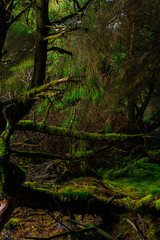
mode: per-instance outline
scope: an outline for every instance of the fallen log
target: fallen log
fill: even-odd
[[[36,132],[41,132],[41,133],[53,135],[67,137],[79,139],[89,140],[100,141],[125,141],[131,139],[136,139],[141,138],[139,139],[148,138],[148,136],[144,134],[124,134],[112,133],[104,134],[94,133],[90,133],[82,131],[72,130],[67,128],[61,127],[52,126],[48,126],[40,122],[38,123],[28,120],[22,120],[18,122],[15,127],[15,130],[26,130]]]

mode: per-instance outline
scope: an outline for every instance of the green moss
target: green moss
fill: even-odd
[[[83,188],[77,190],[75,187],[72,186],[69,186],[65,187],[66,188],[60,190],[57,192],[63,199],[70,200],[85,200],[89,199],[96,198],[89,190],[86,190]]]
[[[144,136],[143,134],[134,135],[128,134],[123,134],[111,133],[107,134],[91,133],[79,131],[74,131],[68,128],[59,127],[51,126],[48,127],[42,123],[35,123],[31,121],[19,121],[19,123],[17,123],[17,129],[22,130],[22,129],[26,130],[30,130],[30,131],[34,130],[44,133],[46,133],[58,136],[70,137],[78,139],[95,140],[103,141],[106,140],[119,141],[136,138]]]
[[[156,196],[160,196],[160,189],[154,188],[153,188],[151,192],[151,193],[154,197],[156,194]]]
[[[23,224],[22,220],[21,220],[18,218],[11,218],[7,223],[4,228],[5,229],[10,229],[12,225],[12,228],[16,229]]]
[[[153,200],[153,196],[150,194],[146,195],[148,196],[143,197],[140,201],[142,203],[146,205],[152,202]]]
[[[7,160],[8,154],[8,150],[5,142],[2,138],[1,136],[0,138],[0,162],[1,164],[3,160],[4,162],[6,158]]]
[[[25,182],[24,185],[28,186],[28,185],[32,188],[41,188],[42,186],[37,182]]]
[[[160,199],[156,200],[154,203],[155,207],[159,212],[160,210]]]

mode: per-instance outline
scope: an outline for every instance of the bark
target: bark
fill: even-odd
[[[109,218],[113,211],[114,212],[121,213],[127,210],[125,207],[118,203],[114,204],[113,200],[114,200],[112,191],[108,189],[105,194],[105,197],[101,197],[97,196],[85,189],[77,190],[76,188],[68,192],[68,190],[64,188],[63,190],[55,191],[50,192],[42,188],[35,188],[28,184],[23,184],[17,193],[12,199],[10,196],[10,200],[4,200],[5,204],[0,212],[0,230],[3,228],[4,224],[8,221],[11,216],[11,214],[15,208],[20,207],[25,207],[34,209],[38,209],[47,210],[52,213],[56,211],[60,212],[66,216],[74,214],[82,214],[80,215],[89,214],[96,214],[103,218]]]
[[[68,137],[79,139],[89,140],[100,141],[105,141],[103,140],[110,141],[125,141],[131,139],[131,140],[136,139],[140,139],[148,137],[147,135],[141,134],[124,134],[112,133],[106,134],[92,133],[76,131],[62,127],[50,126],[46,126],[45,124],[41,123],[36,123],[32,121],[28,120],[29,121],[18,121],[20,122],[16,124],[15,129],[18,130],[24,130],[35,131],[47,134],[59,136]]]
[[[4,45],[4,44],[6,37],[7,32],[9,25],[9,20],[11,15],[13,3],[13,1],[10,3],[10,0],[5,0],[7,1],[0,1],[0,62],[3,54],[2,52]],[[8,8],[5,8],[9,5],[7,4],[11,4],[9,6]]]
[[[54,159],[69,160],[80,159],[84,158],[88,158],[92,157],[101,152],[107,149],[108,148],[108,144],[107,146],[102,147],[98,149],[90,150],[86,151],[82,151],[76,152],[76,153],[69,156],[68,157],[68,153],[67,155],[54,154],[42,152],[30,151],[21,151],[14,149],[10,149],[10,154],[13,154],[19,157],[31,157],[36,158],[51,159],[56,160]]]
[[[54,159],[52,160],[59,159],[63,159],[67,160],[67,156],[62,156],[58,154],[53,154],[42,152],[26,151],[20,151],[15,149],[11,149],[10,152],[10,154],[13,154],[20,157],[32,157],[37,158],[50,159]],[[70,157],[69,159],[71,159]]]
[[[83,182],[81,185],[81,188],[76,188],[75,186],[71,186],[69,190],[64,188],[57,191],[52,191],[50,192],[42,188],[35,188],[30,183],[23,184],[24,178],[20,168],[9,162],[9,157],[7,145],[3,139],[0,139],[0,168],[1,172],[0,173],[2,189],[2,192],[5,197],[5,199],[0,209],[0,230],[1,230],[10,217],[15,208],[20,207],[26,207],[36,209],[40,209],[47,210],[51,212],[57,211],[61,212],[65,215],[72,214],[97,214],[102,217],[108,216],[109,212],[114,209],[120,210],[123,208],[117,204],[112,206],[113,196],[113,192],[107,188],[103,190],[105,193],[105,197],[100,197],[89,190],[84,188]],[[101,184],[96,180],[92,180],[94,184]],[[101,187],[101,192],[102,190],[102,186]],[[97,186],[97,190],[99,189]]]
[[[45,77],[46,66],[47,54],[47,45],[48,43],[46,39],[44,42],[44,38],[48,35],[48,29],[47,25],[49,24],[48,13],[48,2],[50,1],[38,0],[36,2],[36,19],[37,25],[36,44],[35,54],[34,65],[34,72],[33,77],[31,83],[31,88],[42,85],[44,81]]]
[[[3,227],[8,221],[10,219],[13,212],[18,205],[17,206],[17,201],[15,199],[11,199],[9,200],[3,200],[5,201],[1,202],[0,211],[0,229],[1,231]]]
[[[138,109],[136,117],[136,120],[141,123],[141,122],[143,119],[144,113],[149,103],[151,97],[154,91],[155,88],[156,76],[154,72],[153,75],[152,75],[150,84],[148,94],[145,99],[143,103],[139,109]]]
[[[77,82],[78,80],[74,79],[77,77],[68,77],[64,78],[52,81],[46,84],[42,85],[38,87],[35,87],[30,90],[26,91],[28,92],[23,93],[16,98],[11,101],[16,101],[24,103],[24,102],[28,100],[29,101],[31,99],[36,99],[39,95],[40,94],[43,92],[44,92],[53,87],[53,88],[58,85],[58,84],[67,82],[71,81],[73,82]]]
[[[108,212],[108,208],[107,203],[108,203],[108,199],[99,199],[90,193],[88,193],[84,191],[70,192],[70,195],[67,194],[67,190],[61,193],[59,192],[49,192],[45,190],[41,189],[35,189],[29,186],[23,186],[21,189],[21,193],[19,194],[20,206],[23,207],[35,208],[47,210],[51,212],[57,211],[61,212],[65,215],[68,215],[68,213],[75,214],[96,214],[101,215]]]
[[[52,46],[54,47],[51,47],[47,50],[48,52],[54,50],[52,51],[56,51],[62,54],[66,54],[72,56],[73,56],[72,52],[69,51],[58,47]]]

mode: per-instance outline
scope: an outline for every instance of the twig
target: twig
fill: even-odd
[[[65,237],[63,236],[68,236],[70,234],[78,234],[91,231],[95,231],[95,228],[93,227],[89,227],[85,229],[75,230],[73,231],[72,229],[72,232],[68,231],[62,232],[64,233],[54,234],[53,236],[45,238],[41,237],[40,238],[38,237],[25,237],[25,239],[29,239],[40,240],[48,240],[56,238]]]
[[[54,100],[50,101],[49,99],[50,103],[48,105],[44,115],[44,117],[42,121],[43,124],[45,124],[47,120],[50,110]]]
[[[145,228],[144,223],[140,215],[138,213],[138,216],[142,224],[142,227],[144,238],[147,239],[145,232]]]
[[[72,219],[69,219],[66,221],[74,223],[81,226],[88,227],[88,225],[82,223]]]
[[[60,221],[56,218],[50,213],[47,211],[43,211],[45,212],[57,222],[60,224],[62,224],[60,225],[66,228],[66,229],[72,232],[73,230],[69,228],[64,224],[63,225],[62,221]]]
[[[140,239],[145,240],[147,239],[140,230],[137,224],[136,223],[135,221],[135,225],[131,220],[127,219],[127,221],[133,228],[137,233],[139,235]]]

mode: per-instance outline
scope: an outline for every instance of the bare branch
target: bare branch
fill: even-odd
[[[84,6],[76,11],[76,12],[62,18],[52,22],[51,25],[58,24],[60,24],[68,20],[69,19],[70,19],[80,14],[82,14],[82,13],[88,6],[93,0],[88,0],[84,5]]]
[[[9,22],[8,27],[9,28],[11,24],[13,24],[15,21],[19,20],[19,19],[24,12],[32,6],[32,4],[30,4],[26,6],[16,17],[12,17],[11,21]]]
[[[69,51],[58,47],[52,46],[54,47],[52,47],[47,50],[48,52],[53,50],[58,52],[62,54],[66,54],[72,56],[73,56],[72,52]]]

